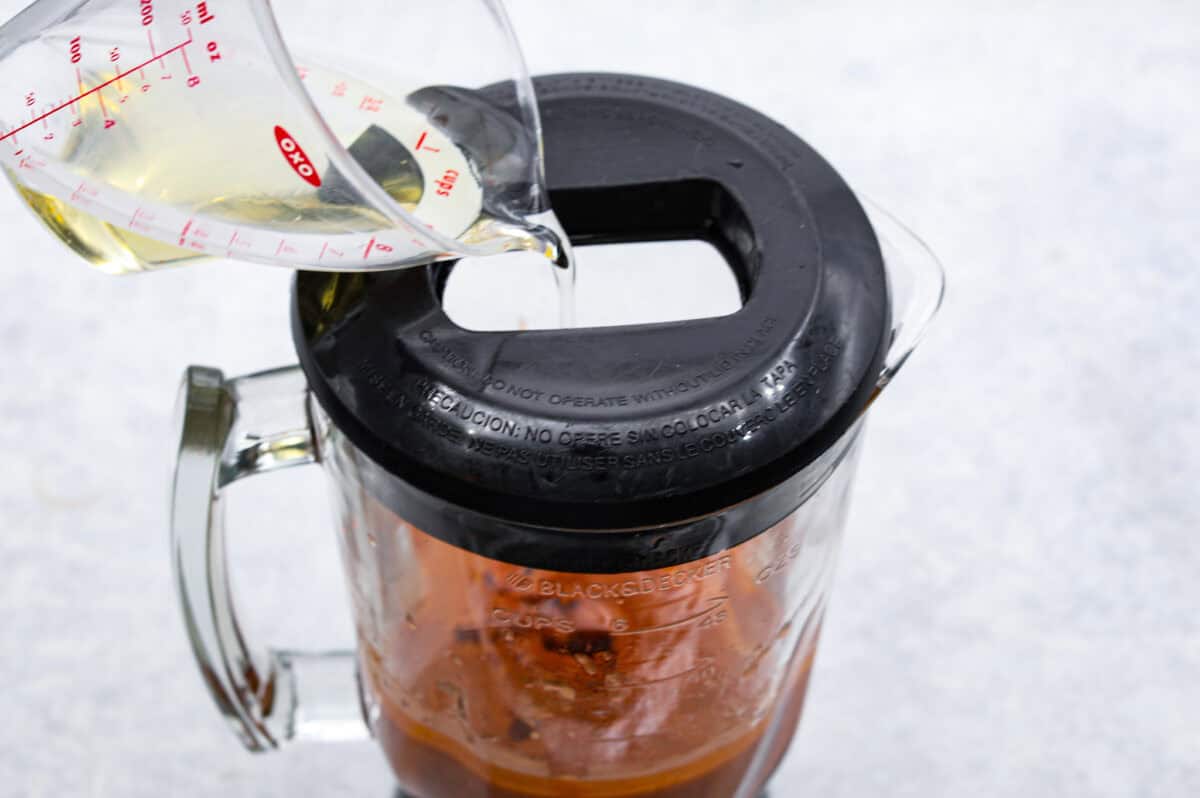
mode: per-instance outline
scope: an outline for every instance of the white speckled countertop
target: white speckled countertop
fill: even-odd
[[[950,274],[948,302],[929,339],[875,411],[804,725],[773,789],[776,796],[1192,796],[1200,794],[1200,441],[1200,7],[1194,0],[1088,3],[758,3],[696,4],[512,0],[511,10],[534,72],[597,69],[655,74],[699,84],[757,106],[808,138],[859,187],[909,222],[941,254]],[[90,273],[34,223],[6,190],[0,208],[6,262],[0,276],[0,796],[391,796],[390,775],[372,745],[308,746],[272,756],[246,756],[211,708],[186,646],[171,586],[165,520],[171,410],[178,377],[188,363],[217,364],[231,374],[290,362],[285,272],[219,263],[124,280]],[[258,480],[249,494],[234,493],[234,551],[240,597],[258,636],[294,646],[343,645],[351,635],[319,474],[306,470]],[[22,3],[2,2],[5,17]]]

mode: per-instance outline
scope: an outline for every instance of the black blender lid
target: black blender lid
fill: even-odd
[[[454,325],[440,305],[448,265],[373,274],[300,273],[292,312],[295,342],[312,390],[334,424],[396,482],[461,508],[513,523],[587,531],[675,524],[729,507],[778,485],[813,461],[845,432],[869,402],[880,371],[889,323],[887,288],[879,246],[867,218],[849,187],[824,159],[788,130],[745,106],[709,92],[657,79],[607,74],[565,74],[536,79],[545,137],[547,177],[553,206],[575,245],[695,238],[713,243],[736,269],[745,305],[730,316],[690,321],[593,329],[475,332]]]

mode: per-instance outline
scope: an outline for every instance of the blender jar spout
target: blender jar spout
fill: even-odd
[[[942,303],[945,289],[945,272],[940,262],[925,242],[889,212],[870,200],[864,199],[864,207],[877,235],[883,253],[892,313],[890,337],[886,354],[876,385],[876,395],[889,384],[921,341]]]

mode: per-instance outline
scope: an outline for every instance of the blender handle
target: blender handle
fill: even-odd
[[[296,739],[335,740],[363,738],[368,735],[354,655],[351,651],[309,653],[272,649],[252,650],[247,646],[233,603],[226,560],[222,492],[225,486],[243,477],[319,461],[308,413],[305,378],[298,367],[283,368],[226,380],[219,370],[193,366],[184,375],[176,409],[179,445],[172,490],[171,541],[175,577],[191,647],[212,698],[243,743],[252,752],[268,751]]]
[[[888,385],[920,342],[942,303],[945,289],[945,274],[942,265],[926,244],[894,216],[869,199],[859,197],[875,230],[883,253],[892,309],[890,339],[876,386],[876,394]]]

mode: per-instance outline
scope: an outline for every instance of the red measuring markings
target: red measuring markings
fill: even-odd
[[[203,252],[207,250],[207,243],[198,239],[208,239],[209,233],[198,225],[194,225],[194,218],[189,218],[180,232],[178,243],[180,247],[189,247],[194,250]],[[142,216],[148,218],[154,218],[152,216],[143,212]]]
[[[159,60],[161,69],[165,71],[167,66],[161,60],[158,54],[154,43],[152,30],[148,29],[147,32],[148,41],[153,58],[149,61],[142,64],[142,68],[155,60]],[[191,41],[189,29],[189,43]]]
[[[330,247],[327,241],[323,246],[320,254],[318,260],[323,259],[327,253],[340,259],[345,257],[344,251],[331,246]]]
[[[253,249],[254,244],[252,236],[247,235],[239,228],[234,230],[226,247],[226,255],[232,257],[235,247],[244,250]]]
[[[94,94],[132,73],[137,71],[154,62],[183,49],[192,43],[192,38],[189,39],[168,49],[98,85],[54,107],[42,114],[0,136],[0,141],[4,141],[31,126],[71,106],[90,95]],[[101,106],[107,116],[103,104],[103,98],[100,97]],[[112,126],[106,123],[106,127]]]
[[[115,124],[114,120],[109,119],[107,109],[104,101],[103,94],[98,93],[97,96],[102,113],[105,119],[104,126],[106,129]]]
[[[89,185],[85,182],[81,182],[71,195],[69,201],[73,203],[90,203],[99,193],[98,189]]]
[[[423,150],[433,152],[440,152],[440,148],[428,147],[422,147],[425,141],[429,131],[423,131],[416,144],[416,150]]]
[[[110,49],[109,58],[113,64],[114,68],[120,71],[120,66],[119,62],[120,56],[120,50],[117,46]],[[120,100],[121,103],[127,102],[128,96],[124,94],[124,89],[122,80],[118,78],[116,85],[119,92],[123,95]]]
[[[189,60],[187,56],[186,50],[181,50],[180,54],[181,54],[185,67],[189,76],[186,82],[188,87],[193,88],[200,84],[200,77],[195,75],[192,70]],[[190,28],[189,30],[189,40],[191,37]]]
[[[438,196],[449,197],[454,188],[460,173],[453,169],[447,169],[440,180],[434,181],[434,184],[439,187],[436,193]]]
[[[373,249],[383,253],[391,253],[394,248],[390,245],[379,242],[373,237],[368,243],[365,248],[363,258],[365,261],[369,257]]]
[[[152,226],[156,219],[156,214],[146,211],[139,207],[134,213],[128,225],[130,230],[141,230],[147,232],[152,232]]]
[[[72,123],[72,127],[77,127],[82,125],[82,119],[78,118],[80,113],[73,103],[69,105],[73,115],[77,117]],[[77,89],[81,94],[85,91],[81,72],[79,67],[76,67]]]

